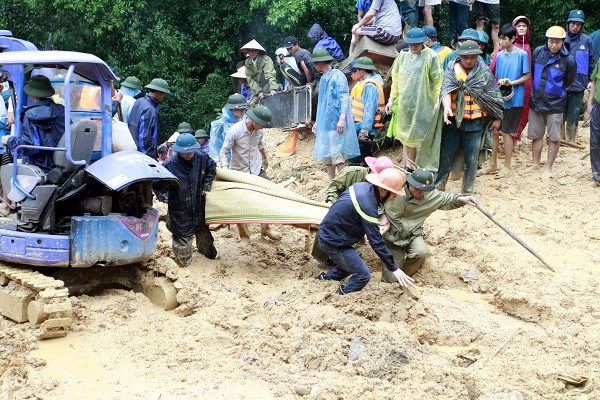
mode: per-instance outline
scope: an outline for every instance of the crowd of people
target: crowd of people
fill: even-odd
[[[527,138],[532,141],[532,170],[540,170],[544,138],[549,139],[545,171],[551,172],[562,142],[576,142],[580,105],[588,88],[587,111],[590,115],[592,181],[600,187],[600,76],[594,40],[582,32],[585,16],[582,10],[571,10],[564,26],[550,26],[545,33],[545,43],[532,50],[529,43],[531,23],[526,16],[518,16],[510,23],[500,25],[499,0],[450,0],[450,47],[439,42],[431,11],[441,0],[402,1],[399,8],[394,0],[359,0],[357,21],[351,30],[350,54],[353,60],[342,70],[336,67],[346,59],[341,46],[317,23],[306,34],[314,45],[312,52],[301,47],[298,38],[289,35],[275,52],[276,63],[256,39],[239,48],[244,58],[231,76],[238,80],[240,92],[230,96],[208,132],[183,121],[163,145],[158,142],[158,116],[161,102],[171,93],[168,82],[158,77],[145,86],[134,76],[127,77],[113,96],[113,114],[119,109],[138,151],[158,160],[182,182],[179,187],[157,184],[154,188],[158,198],[168,202],[168,227],[172,233],[174,258],[181,267],[191,263],[193,237],[198,251],[208,258],[215,258],[218,253],[204,217],[205,194],[210,191],[218,166],[268,178],[269,156],[263,143],[263,128],[272,127],[273,112],[261,104],[266,97],[297,86],[318,85],[317,111],[312,126],[315,137],[313,156],[324,164],[330,183],[326,200],[332,204],[319,229],[312,254],[331,269],[317,276],[318,280],[349,280],[336,291],[342,295],[363,289],[371,275],[356,248],[365,238],[387,268],[382,278],[408,287],[429,252],[421,234],[424,221],[434,210],[479,204],[473,194],[477,173],[499,173],[498,154],[501,140],[504,154],[503,173],[511,173],[513,150],[527,125]],[[19,144],[36,143],[36,134],[42,126],[37,114],[51,114],[53,123],[43,131],[58,132],[63,108],[51,99],[55,92],[47,78],[35,75],[24,88],[35,104],[25,112],[24,133],[20,137],[2,136],[8,154]],[[391,88],[386,98],[385,83],[371,58],[351,54],[364,35],[384,45],[396,46],[397,55],[390,70]],[[387,157],[373,158],[374,143],[383,136],[402,143],[402,165],[395,166]],[[462,195],[442,192],[452,171],[462,174]],[[491,156],[486,169],[480,154],[489,135]],[[259,233],[275,242],[281,237],[264,223]],[[46,170],[48,161],[33,153],[31,162]],[[241,240],[250,240],[246,225],[238,225]],[[474,29],[466,26],[470,9],[475,19]],[[6,112],[0,108],[0,129],[5,125]],[[418,27],[418,10],[422,10],[425,26]],[[9,213],[6,201],[0,204],[1,215]],[[285,80],[277,83],[276,65]],[[56,135],[47,134],[44,140],[57,141]],[[492,44],[485,30],[489,21]],[[147,93],[136,100],[145,87]]]
[[[388,268],[382,274],[384,280],[407,286],[412,285],[412,276],[430,253],[421,235],[424,220],[437,209],[450,210],[467,204],[479,205],[473,194],[477,173],[499,173],[497,159],[501,140],[504,154],[503,173],[511,173],[513,150],[527,125],[527,138],[532,141],[532,170],[540,170],[544,138],[548,137],[548,154],[544,170],[551,173],[562,140],[575,143],[583,92],[589,87],[588,111],[591,116],[591,160],[593,185],[600,185],[600,91],[595,89],[600,79],[593,41],[581,31],[586,17],[580,9],[569,12],[565,27],[551,26],[545,31],[545,43],[532,50],[529,43],[531,23],[526,16],[517,16],[512,22],[500,26],[499,1],[450,1],[452,47],[438,43],[438,30],[432,25],[431,10],[436,1],[420,1],[427,26],[417,28],[410,10],[417,2],[403,1],[402,13],[393,0],[358,0],[358,21],[352,28],[351,55],[363,35],[385,45],[395,45],[397,54],[390,71],[391,89],[386,99],[383,79],[370,57],[354,57],[343,71],[335,67],[345,57],[338,44],[316,23],[308,35],[316,45],[312,52],[300,47],[297,37],[289,36],[275,53],[276,63],[255,39],[240,48],[245,60],[232,76],[240,81],[240,93],[229,97],[220,118],[212,122],[207,153],[200,151],[189,132],[175,138],[173,148],[197,154],[199,159],[207,158],[222,168],[230,168],[267,178],[268,155],[264,148],[262,129],[270,126],[272,116],[269,109],[258,104],[268,95],[297,86],[318,85],[317,111],[312,128],[315,135],[313,156],[323,163],[330,181],[327,197],[332,206],[321,224],[313,249],[313,256],[331,269],[318,275],[317,280],[349,280],[338,288],[337,293],[345,294],[361,290],[370,279],[370,272],[356,248],[367,241]],[[383,135],[402,143],[402,165],[394,166],[392,160],[372,157],[373,142]],[[444,193],[446,182],[452,172],[462,174],[462,194]],[[188,243],[184,255],[175,258],[187,260],[192,244],[174,236],[173,250],[182,254],[181,243]],[[487,167],[483,168],[482,149],[488,136],[492,152]],[[471,5],[476,21],[473,29],[466,26],[464,13]],[[274,240],[280,237],[264,225],[260,233]],[[276,64],[284,77],[282,85],[276,82]],[[193,189],[199,193],[211,189],[208,182]],[[246,227],[239,226],[240,238],[249,239]],[[492,41],[485,31],[485,22],[490,22]],[[217,253],[198,246],[207,257]],[[187,139],[192,147],[177,143]],[[194,235],[209,232],[203,228]]]

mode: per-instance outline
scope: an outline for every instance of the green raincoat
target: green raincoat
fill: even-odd
[[[252,90],[254,96],[258,96],[259,93],[270,94],[270,91],[277,90],[276,73],[273,62],[268,55],[261,52],[258,56],[255,63],[250,57],[245,60],[246,75],[248,83]]]
[[[395,100],[393,110],[392,123],[387,133],[388,137],[400,140],[403,145],[419,149],[428,131],[428,128],[435,113],[435,107],[438,100],[442,77],[439,58],[436,52],[430,48],[424,47],[419,54],[414,54],[409,51],[401,51],[394,62],[391,72],[392,82],[390,98]]]

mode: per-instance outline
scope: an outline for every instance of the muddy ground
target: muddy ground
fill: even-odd
[[[11,399],[384,399],[466,399],[489,400],[547,399],[600,399],[600,291],[598,274],[600,234],[599,190],[591,187],[589,158],[581,158],[588,151],[561,147],[553,176],[524,172],[530,161],[530,142],[526,139],[516,154],[515,172],[509,177],[485,176],[477,178],[475,194],[491,212],[544,257],[557,270],[553,273],[473,207],[433,214],[426,223],[425,238],[434,254],[414,277],[423,294],[418,301],[403,293],[398,285],[377,282],[377,273],[365,291],[347,296],[333,295],[336,284],[312,279],[319,271],[306,251],[315,233],[283,225],[273,228],[284,236],[280,243],[261,238],[256,227],[248,247],[239,242],[236,230],[224,227],[214,232],[220,259],[208,260],[196,254],[193,264],[180,274],[180,297],[187,302],[178,310],[166,312],[151,304],[142,294],[116,289],[72,298],[74,313],[74,331],[64,338],[38,342],[29,326],[0,318],[0,400]],[[297,154],[281,160],[272,155],[269,173],[275,181],[297,178],[289,188],[311,199],[322,200],[327,178],[319,163],[311,157],[313,137],[300,142]],[[172,267],[169,233],[161,222],[160,247],[151,263]],[[271,129],[267,134],[271,155],[288,134]],[[375,273],[380,270],[380,262],[370,249],[364,255]],[[579,141],[588,148],[589,130],[579,130]],[[398,163],[401,153],[394,148],[384,152]],[[459,191],[461,182],[449,182],[448,191]]]

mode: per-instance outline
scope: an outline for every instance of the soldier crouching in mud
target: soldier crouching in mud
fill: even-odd
[[[404,188],[405,195],[396,197],[390,201],[385,203],[385,214],[389,220],[390,227],[384,235],[386,245],[393,255],[396,264],[407,276],[413,276],[423,264],[426,258],[430,256],[429,249],[422,236],[424,222],[435,210],[452,210],[466,205],[477,206],[480,202],[474,196],[449,193],[436,190],[434,183],[435,179],[434,173],[426,169],[418,168],[408,176]],[[391,283],[396,282],[396,277],[384,268],[382,268],[382,280]]]
[[[216,259],[217,253],[212,235],[205,221],[205,193],[211,190],[212,183],[216,173],[216,163],[206,154],[199,150],[200,145],[192,134],[184,133],[177,137],[173,150],[177,153],[164,162],[163,166],[176,176],[180,183],[179,187],[158,182],[154,184],[153,189],[160,194],[166,192],[168,196],[167,228],[172,232],[172,247],[176,263],[181,267],[188,267],[192,260],[192,240],[195,235],[198,252],[210,259]]]

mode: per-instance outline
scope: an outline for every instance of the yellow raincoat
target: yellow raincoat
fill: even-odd
[[[413,54],[407,49],[399,53],[392,67],[392,83],[390,98],[394,100],[392,123],[386,136],[400,140],[404,146],[419,148],[428,131],[433,118],[438,100],[443,76],[438,55],[434,50],[424,47],[419,54]]]

